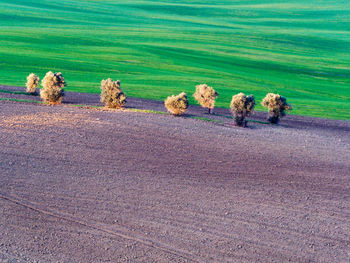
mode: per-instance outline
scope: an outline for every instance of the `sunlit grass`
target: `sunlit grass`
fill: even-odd
[[[308,1],[294,0],[286,2],[280,1],[243,1],[229,0],[197,2],[193,0],[173,1],[123,0],[119,1],[77,0],[2,0],[0,4],[0,84],[24,86],[28,74],[34,72],[42,78],[48,70],[62,72],[68,84],[66,90],[71,91],[98,93],[101,80],[107,78],[120,79],[127,96],[164,100],[167,96],[185,91],[189,95],[193,93],[197,84],[207,83],[220,93],[216,106],[228,108],[232,95],[242,91],[246,94],[254,94],[257,101],[256,110],[263,110],[259,102],[268,92],[281,93],[294,107],[293,114],[342,119],[350,119],[350,8],[345,1]],[[193,97],[189,96],[190,103],[194,103]]]

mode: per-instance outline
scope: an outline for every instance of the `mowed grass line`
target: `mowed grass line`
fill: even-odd
[[[121,80],[123,89],[128,96],[164,100],[167,96],[184,91],[191,95],[196,84],[206,83],[214,87],[220,94],[216,106],[228,107],[233,94],[241,91],[255,95],[259,102],[267,92],[277,92],[287,97],[294,107],[293,114],[350,120],[350,6],[343,1],[310,1],[292,0],[287,3],[280,1],[215,1],[209,0],[202,4],[194,0],[171,1],[123,0],[119,1],[77,0],[2,0],[0,4],[0,84],[23,86],[29,73],[34,72],[42,78],[48,70],[61,71],[68,82],[67,91],[99,93],[100,80],[110,77]],[[256,110],[263,110],[259,103]],[[190,104],[195,102],[190,95]]]

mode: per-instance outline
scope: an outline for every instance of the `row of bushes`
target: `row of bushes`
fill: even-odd
[[[233,115],[236,126],[246,127],[247,122],[245,118],[249,116],[253,113],[256,103],[253,95],[245,95],[244,93],[240,93],[233,96],[230,104],[230,108]],[[262,106],[268,109],[269,113],[268,122],[275,124],[279,123],[280,118],[286,115],[286,112],[292,109],[291,105],[287,104],[286,98],[281,96],[278,94],[268,93],[262,101]],[[196,100],[203,108],[207,108],[209,115],[213,113],[216,98],[218,94],[213,88],[205,84],[196,85],[196,90],[193,95]],[[188,106],[188,101],[186,93],[183,92],[176,96],[172,95],[165,100],[165,105],[169,112],[175,115],[180,115],[184,113]]]
[[[67,85],[61,73],[54,73],[49,71],[45,76],[41,83],[43,88],[40,91],[40,95],[43,100],[50,104],[61,104],[64,94],[63,88]],[[235,125],[245,127],[247,123],[246,118],[252,114],[256,103],[253,95],[245,95],[243,92],[233,96],[231,101],[230,108],[234,118]],[[126,96],[120,87],[120,80],[114,81],[109,78],[101,81],[101,101],[107,108],[122,108],[126,102]],[[278,94],[268,93],[261,103],[263,107],[267,108],[269,113],[268,121],[277,125],[281,117],[285,116],[286,112],[292,109],[291,105],[287,104],[286,98]],[[208,109],[208,114],[213,114],[213,110],[215,105],[215,100],[219,94],[211,87],[205,84],[196,85],[196,90],[193,95],[196,101],[204,108]],[[186,93],[183,92],[178,95],[169,96],[164,102],[165,106],[169,112],[175,115],[180,115],[184,114],[188,107],[188,99]],[[39,77],[33,73],[28,76],[26,85],[28,93],[36,93],[36,89],[39,85]]]

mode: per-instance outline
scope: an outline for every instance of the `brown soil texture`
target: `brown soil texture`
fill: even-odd
[[[72,107],[68,103],[98,105],[98,95],[68,93],[63,105],[58,106],[0,101],[0,262],[245,262],[334,262],[349,263],[350,257],[350,122],[288,116],[277,126],[251,122],[246,129],[232,126],[232,120],[222,116],[229,114],[227,109],[216,109],[220,115],[207,116],[200,107],[191,106],[188,115],[184,117],[128,111],[105,111],[97,109]],[[165,110],[161,102],[130,98],[128,107]],[[0,93],[0,97],[10,97],[30,99],[37,98],[19,94]],[[191,119],[193,115],[222,120],[220,123]],[[261,120],[266,116],[259,113],[253,119]]]

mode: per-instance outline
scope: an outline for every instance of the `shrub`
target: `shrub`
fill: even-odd
[[[278,124],[280,120],[280,118],[286,115],[286,111],[292,110],[292,106],[288,104],[286,98],[279,95],[280,94],[268,93],[265,97],[261,103],[263,107],[267,108],[269,112],[269,116],[268,120],[269,122],[274,124]]]
[[[40,80],[38,76],[33,73],[32,73],[27,76],[26,89],[26,91],[27,93],[36,94],[36,89],[39,85],[39,80]]]
[[[188,107],[188,101],[186,93],[183,92],[176,96],[174,95],[167,97],[167,98],[164,103],[168,111],[174,115],[181,115],[185,112]]]
[[[120,87],[120,80],[114,81],[113,80],[109,78],[106,80],[102,80],[101,83],[101,90],[100,101],[105,104],[106,107],[111,108],[121,108],[125,105],[126,101],[126,96]]]
[[[60,104],[62,101],[64,95],[64,91],[63,89],[66,85],[65,79],[64,78],[60,72],[56,73],[50,71],[48,72],[47,72],[44,78],[41,83],[43,87],[40,92],[40,95],[43,100],[51,104]]]
[[[237,126],[246,127],[247,123],[245,119],[246,117],[251,115],[253,113],[255,105],[255,99],[253,95],[246,96],[243,92],[233,96],[232,99],[230,106],[232,113],[234,117],[234,121]]]
[[[218,93],[211,87],[206,84],[196,85],[196,91],[193,95],[194,97],[203,108],[208,108],[208,113],[211,114],[215,104],[215,99],[218,95]]]

